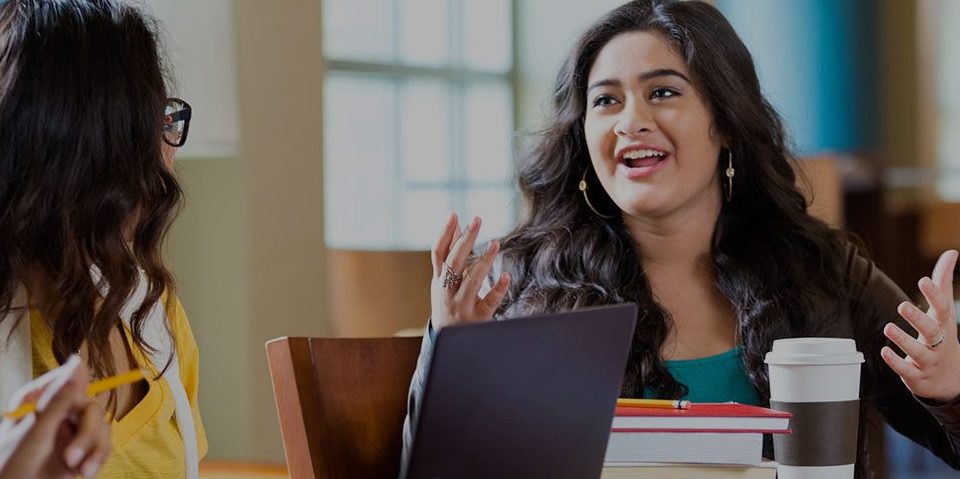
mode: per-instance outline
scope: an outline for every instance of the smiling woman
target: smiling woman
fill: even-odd
[[[687,214],[716,216],[720,208],[720,183],[715,175],[721,142],[711,130],[711,116],[709,106],[688,79],[687,67],[666,39],[657,34],[645,32],[629,32],[613,38],[597,57],[590,71],[584,129],[592,166],[602,186],[621,210],[633,216],[667,216],[682,210]]]
[[[627,302],[640,305],[631,356],[624,374],[621,396],[769,404],[770,386],[763,358],[777,338],[810,336],[854,338],[866,358],[862,384],[862,404],[879,411],[885,421],[956,468],[960,466],[960,348],[952,306],[951,277],[958,253],[946,252],[920,288],[934,307],[925,313],[906,301],[906,295],[880,272],[848,236],[808,214],[806,201],[797,186],[793,155],[787,148],[782,120],[762,93],[751,55],[726,19],[711,5],[698,1],[634,0],[608,13],[582,35],[561,69],[554,89],[552,121],[518,171],[518,182],[529,207],[519,225],[478,258],[470,258],[481,224],[476,217],[464,232],[453,215],[434,244],[430,323],[411,388],[405,444],[411,443],[435,330],[450,325]],[[868,440],[861,436],[857,477],[869,477]],[[481,295],[484,278],[492,287]],[[703,360],[692,374],[688,365]]]

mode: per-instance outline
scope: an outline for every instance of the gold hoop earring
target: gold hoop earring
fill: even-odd
[[[578,186],[579,189],[582,193],[585,201],[588,207],[598,216],[605,219],[610,219],[615,217],[615,215],[610,215],[610,216],[601,214],[592,204],[589,199],[587,192],[588,188],[588,185],[586,181],[587,170],[584,171]]]
[[[735,174],[735,170],[733,166],[732,156],[732,149],[728,149],[728,165],[725,171],[725,174],[727,178],[728,188],[727,187],[726,201],[729,202],[732,200],[733,182],[733,178]]]

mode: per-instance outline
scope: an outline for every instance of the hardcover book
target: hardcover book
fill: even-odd
[[[617,432],[719,432],[762,433],[789,433],[789,413],[753,406],[736,403],[692,403],[685,409],[650,408],[640,407],[617,407],[611,430]]]

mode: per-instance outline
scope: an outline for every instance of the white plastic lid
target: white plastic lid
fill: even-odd
[[[846,338],[831,338],[807,337],[805,338],[792,338],[775,340],[771,351],[766,354],[764,363],[779,365],[824,365],[859,364],[864,362],[863,354],[857,351],[855,340]]]

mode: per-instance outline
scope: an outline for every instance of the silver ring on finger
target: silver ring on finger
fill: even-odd
[[[927,344],[921,341],[927,348],[932,350],[937,348],[942,344],[945,338],[945,332],[940,328],[939,334],[936,340],[932,343]]]
[[[444,273],[441,282],[441,287],[445,289],[450,289],[457,290],[463,279],[463,272],[455,272],[445,261],[443,264]]]

